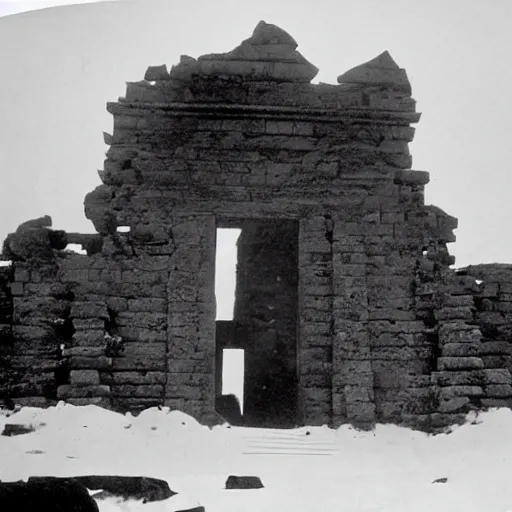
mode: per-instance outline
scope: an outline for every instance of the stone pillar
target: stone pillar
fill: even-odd
[[[168,369],[167,382],[165,389],[165,405],[185,412],[204,422],[210,423],[214,420],[215,402],[215,326],[216,310],[214,285],[215,271],[215,250],[216,228],[214,215],[207,214],[173,218],[171,229],[175,249],[170,259],[170,273],[167,285],[168,307],[167,356]]]
[[[368,313],[366,249],[364,236],[357,233],[357,225],[336,220],[334,224],[333,237],[333,316],[334,320],[333,331],[333,415],[334,427],[346,422],[361,426],[371,425],[375,422],[374,385],[370,354],[370,338],[368,326]]]
[[[333,312],[332,285],[332,228],[330,220],[322,216],[302,220],[300,224],[299,243],[299,401],[303,423],[309,425],[331,424],[332,410],[332,316]]]

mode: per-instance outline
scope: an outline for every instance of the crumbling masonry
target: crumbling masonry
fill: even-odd
[[[458,221],[438,208],[424,205],[424,188],[430,179],[427,172],[411,170],[410,143],[418,117],[405,70],[398,67],[387,52],[339,76],[339,85],[310,84],[318,70],[297,51],[294,39],[278,27],[261,22],[250,37],[230,53],[184,58],[168,72],[165,66],[148,68],[144,81],[128,84],[125,97],[107,105],[114,118],[113,135],[104,134],[110,148],[100,177],[103,183],[85,197],[85,213],[97,229],[98,235],[71,234],[51,229],[49,216],[23,224],[4,241],[3,257],[13,265],[0,269],[0,384],[4,397],[16,403],[46,406],[61,398],[73,404],[97,404],[119,410],[137,410],[158,404],[180,409],[210,424],[216,422],[223,347],[244,348],[246,359],[244,422],[248,425],[272,426],[398,423],[429,431],[460,420],[469,409],[511,405],[512,265],[483,265],[455,271],[447,247]],[[216,228],[240,227],[235,313],[233,322],[216,322],[214,287]],[[68,243],[82,243],[87,256],[64,250]]]

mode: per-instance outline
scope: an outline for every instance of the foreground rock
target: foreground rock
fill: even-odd
[[[253,476],[237,476],[231,475],[227,478],[225,489],[259,489],[264,487],[259,477]]]
[[[29,482],[37,483],[66,482],[71,480],[76,482],[90,490],[102,490],[108,495],[118,496],[127,499],[143,500],[145,502],[161,501],[178,494],[171,490],[167,482],[159,479],[145,477],[111,476],[94,476],[82,476],[65,478],[53,477],[30,477]]]
[[[12,436],[22,435],[32,433],[36,429],[31,426],[15,424],[6,424],[3,430],[0,435],[9,437]]]
[[[5,512],[25,512],[40,510],[49,510],[53,512],[100,512],[95,500],[89,494],[85,486],[74,480],[58,479],[54,478],[39,481],[19,482],[0,482],[0,511]]]

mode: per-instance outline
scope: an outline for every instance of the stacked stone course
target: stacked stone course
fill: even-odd
[[[413,124],[419,120],[407,75],[386,52],[338,77],[338,85],[309,83],[318,70],[301,55],[289,33],[261,21],[252,36],[231,52],[193,58],[184,56],[168,73],[166,66],[150,66],[141,82],[129,83],[124,97],[106,107],[114,117],[113,134],[103,134],[109,149],[100,178],[103,183],[85,197],[85,213],[96,228],[98,235],[69,234],[52,230],[49,217],[23,224],[4,244],[4,257],[13,259],[13,268],[0,275],[1,328],[10,348],[2,349],[3,389],[17,400],[49,404],[61,398],[77,405],[91,403],[122,410],[136,410],[160,404],[189,413],[210,424],[218,420],[215,411],[222,349],[229,346],[246,350],[247,422],[264,426],[340,424],[348,422],[365,428],[380,420],[433,430],[462,419],[469,409],[511,403],[510,344],[512,273],[509,266],[478,266],[456,273],[446,245],[453,241],[457,221],[438,208],[423,204],[428,172],[413,170],[408,145],[414,138]],[[235,315],[232,323],[217,324],[214,292],[216,231],[218,227],[241,227]],[[88,255],[65,252],[66,243],[81,243]]]

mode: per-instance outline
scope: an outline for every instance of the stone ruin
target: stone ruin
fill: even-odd
[[[338,85],[310,83],[319,70],[298,53],[295,39],[277,27],[260,21],[251,37],[229,53],[185,57],[168,72],[165,66],[149,67],[142,81],[127,84],[126,96],[106,107],[114,117],[113,135],[104,134],[109,146],[100,185],[85,197],[85,214],[98,233],[89,235],[52,230],[49,216],[22,224],[4,243],[3,258],[13,263],[0,269],[0,389],[5,400],[23,405],[50,406],[60,399],[76,405],[95,404],[121,411],[135,411],[159,405],[181,410],[210,425],[219,421],[216,406],[220,399],[223,348],[245,349],[244,425],[266,427],[351,423],[364,428],[385,421],[431,431],[462,420],[469,410],[512,404],[512,265],[481,265],[455,270],[446,244],[453,242],[457,220],[436,207],[424,205],[424,188],[429,180],[428,172],[412,170],[408,146],[419,118],[406,73],[387,52],[338,76]],[[240,227],[234,320],[216,322],[215,277],[216,229]],[[69,243],[81,244],[87,255],[64,250]]]

